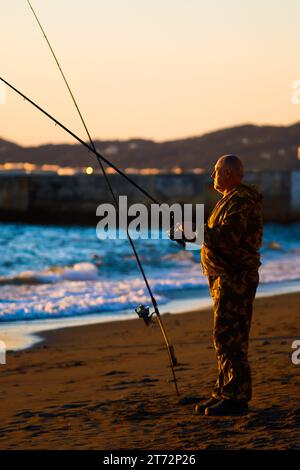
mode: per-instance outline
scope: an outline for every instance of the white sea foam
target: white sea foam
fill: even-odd
[[[47,273],[21,274],[18,279],[27,279],[23,284],[9,284],[0,286],[0,320],[19,320],[39,318],[49,318],[88,314],[98,312],[111,312],[123,309],[133,309],[140,303],[149,303],[149,296],[142,277],[106,281],[99,278],[94,271],[87,266],[81,266],[80,270],[77,265],[75,269],[62,269],[60,273],[53,276]],[[198,287],[200,274],[199,265],[196,269],[190,269],[185,274],[180,270],[169,273],[168,277],[164,274],[161,279],[149,278],[149,282],[161,304],[167,301],[166,294],[171,291],[177,290],[181,288],[189,288]],[[41,281],[38,283],[27,283],[28,278]],[[204,277],[201,282],[205,283]],[[78,271],[79,275],[75,275]]]
[[[54,267],[40,272],[36,271],[22,271],[19,275],[11,277],[0,277],[0,284],[18,284],[54,283],[66,280],[75,281],[94,280],[98,280],[98,269],[94,264],[87,262],[83,263],[77,263],[72,266],[60,267]]]
[[[149,296],[142,277],[124,277],[119,279],[107,280],[101,279],[101,273],[90,263],[80,263],[70,267],[60,268],[56,273],[55,269],[31,273],[25,272],[18,276],[19,281],[26,280],[23,284],[8,284],[0,286],[0,320],[18,320],[42,318],[54,318],[105,312],[115,312],[126,309],[133,310],[140,303],[149,304]],[[200,287],[207,288],[207,282],[201,271],[200,265],[190,261],[188,267],[186,260],[181,264],[178,259],[177,269],[164,270],[156,276],[149,276],[149,282],[160,304],[168,302],[168,296],[171,292]],[[260,282],[265,283],[279,282],[300,279],[300,256],[283,255],[278,259],[266,260],[260,270]],[[35,279],[35,283],[28,283],[28,279]]]
[[[277,282],[297,280],[300,279],[300,256],[296,254],[294,255],[284,255],[276,259],[270,260],[266,260],[263,264],[260,271],[260,281],[266,283]]]

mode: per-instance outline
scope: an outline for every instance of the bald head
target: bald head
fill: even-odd
[[[244,170],[242,162],[238,157],[232,154],[227,154],[229,155],[224,155],[219,158],[218,162],[226,168],[230,169],[231,171],[242,178],[244,174]]]
[[[225,195],[235,187],[241,184],[244,174],[244,170],[242,162],[237,156],[230,154],[224,155],[219,158],[216,164],[213,172],[211,176],[214,180],[214,186],[217,191]]]

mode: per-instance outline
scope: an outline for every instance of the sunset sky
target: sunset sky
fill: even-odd
[[[291,104],[292,82],[300,78],[300,39],[299,30],[300,0],[208,0],[31,0],[65,72],[93,137],[99,139],[149,138],[159,141],[194,136],[213,130],[246,123],[269,124],[290,124],[300,120],[300,105]],[[25,0],[1,0],[1,76],[37,102],[83,138],[85,134],[67,91],[45,41]],[[6,89],[6,103],[0,106],[0,137],[24,145],[36,145],[44,143],[73,142],[71,138],[30,105]]]

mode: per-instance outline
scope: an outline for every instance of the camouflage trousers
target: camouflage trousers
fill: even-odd
[[[251,323],[253,303],[259,279],[257,271],[236,276],[208,276],[208,281],[211,295],[213,299],[214,307],[214,319],[213,338],[218,364],[218,378],[212,392],[212,396],[216,398],[227,398],[250,401],[252,392],[251,381],[251,373],[248,358],[248,342]]]

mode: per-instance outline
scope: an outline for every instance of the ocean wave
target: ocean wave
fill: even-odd
[[[0,277],[0,285],[11,284],[20,285],[27,284],[55,283],[67,280],[74,281],[95,280],[99,279],[98,274],[98,268],[90,262],[86,262],[84,263],[77,263],[72,266],[60,267],[52,267],[43,271],[24,271],[15,276]]]
[[[22,226],[23,234],[16,244],[16,226],[3,224],[0,234],[0,268],[3,275],[0,279],[0,321],[32,320],[39,318],[53,318],[109,312],[132,311],[139,303],[150,304],[149,295],[126,240],[108,244],[100,243],[95,239],[94,230],[78,227],[73,229]],[[182,250],[167,241],[146,241],[137,246],[151,287],[159,304],[163,304],[173,297],[180,296],[182,291],[203,288],[203,295],[209,296],[207,281],[203,275],[198,254]],[[260,282],[265,285],[291,281],[300,279],[300,224],[289,228],[278,226],[267,226],[265,232],[265,240],[262,252],[262,265],[260,269]],[[9,246],[5,240],[12,240]]]
[[[162,261],[170,261],[174,262],[179,263],[182,265],[189,265],[192,263],[199,263],[199,260],[196,259],[191,251],[178,251],[178,252],[167,254],[163,256],[162,257]]]
[[[300,279],[300,256],[294,255],[284,255],[279,258],[270,260],[266,259],[263,263],[260,270],[260,281],[264,283],[268,283],[288,281],[292,281]]]
[[[0,285],[0,321],[10,321],[55,318],[96,313],[113,312],[124,310],[134,310],[139,303],[149,304],[150,298],[142,277],[125,278],[106,281],[97,279],[79,280],[64,280],[61,275],[60,281],[52,282],[13,284]],[[149,282],[158,302],[162,305],[168,301],[168,294],[181,289],[192,289],[201,286],[206,286],[206,282],[203,276],[202,283],[199,278],[199,269],[184,272],[180,271],[176,272],[164,272],[161,279],[150,277]],[[36,277],[41,278],[39,273]]]

